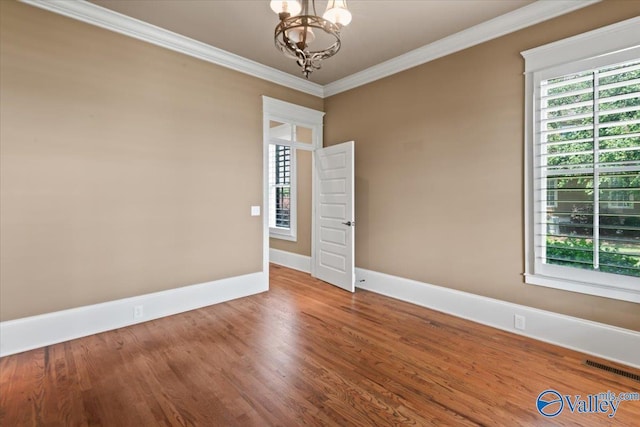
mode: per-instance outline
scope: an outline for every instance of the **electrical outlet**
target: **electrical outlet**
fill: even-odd
[[[521,315],[516,315],[518,314],[514,315],[514,325],[515,329],[521,330],[525,330],[525,317]]]
[[[143,305],[136,305],[138,306],[134,306],[133,312],[133,316],[134,320],[138,320],[143,318],[144,314],[143,309]]]

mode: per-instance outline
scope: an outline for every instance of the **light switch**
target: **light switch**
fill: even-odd
[[[251,216],[260,216],[260,206],[251,206]]]

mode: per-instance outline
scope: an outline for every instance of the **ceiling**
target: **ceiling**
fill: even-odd
[[[326,85],[413,50],[530,4],[534,0],[349,0],[348,6],[353,16],[351,24],[342,30],[342,49],[337,55],[323,62],[322,69],[312,73],[309,80],[322,85]],[[94,4],[157,26],[257,62],[298,77],[303,76],[294,60],[287,58],[274,47],[273,32],[279,18],[271,11],[268,0],[90,0]],[[319,15],[324,12],[327,2],[318,0],[316,4]]]

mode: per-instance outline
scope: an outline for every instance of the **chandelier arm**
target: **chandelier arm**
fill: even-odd
[[[302,40],[302,44],[303,46],[307,46],[307,41],[308,33],[307,29],[309,28],[307,20],[304,16],[302,19],[303,25]]]

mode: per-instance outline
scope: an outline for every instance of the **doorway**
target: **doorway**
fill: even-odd
[[[354,291],[353,240],[353,142],[348,143],[351,154],[346,157],[344,151],[335,146],[322,149],[323,112],[263,96],[263,138],[264,176],[263,227],[264,231],[263,248],[263,269],[267,273],[271,254],[274,262],[307,272],[313,276],[351,291]],[[346,177],[334,178],[338,166],[343,165],[346,159],[348,163],[351,175],[349,186],[344,186]],[[336,197],[345,198],[345,194],[336,194],[337,189],[343,191],[349,187],[350,205],[336,201]]]

